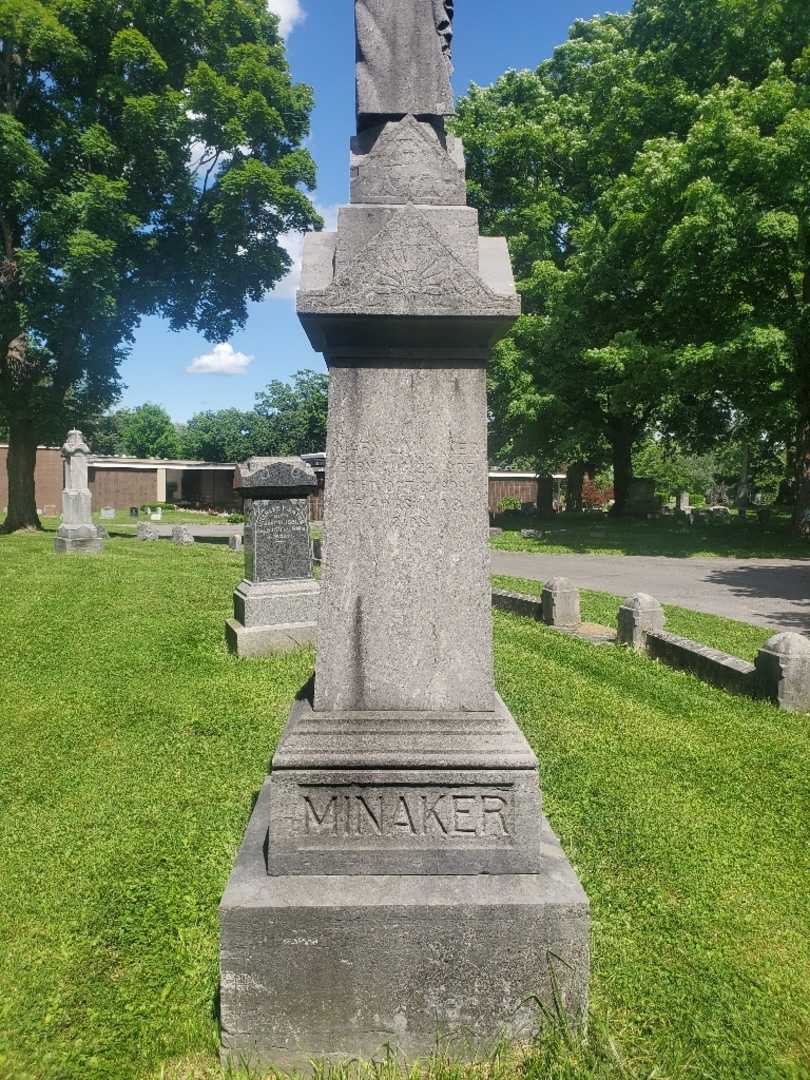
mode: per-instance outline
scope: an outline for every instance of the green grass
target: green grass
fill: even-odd
[[[653,521],[613,519],[602,513],[559,515],[550,520],[528,516],[517,521],[499,522],[505,533],[492,539],[491,545],[498,550],[536,552],[550,554],[641,555],[681,557],[776,558],[810,558],[810,543],[794,535],[786,515],[776,515],[770,525],[764,526],[754,519],[742,521],[735,517],[687,526],[673,517]],[[523,529],[542,529],[546,534],[542,540],[525,539],[520,535]]]
[[[0,702],[0,837],[2,844],[0,927],[0,1075],[5,1080],[211,1080],[222,1075],[216,1063],[217,906],[255,796],[295,693],[312,671],[311,651],[258,662],[235,661],[223,649],[223,626],[242,558],[213,544],[188,549],[113,539],[101,558],[54,557],[51,535],[0,537],[3,693]],[[534,1047],[507,1049],[473,1069],[439,1058],[421,1071],[432,1078],[600,1078],[805,1078],[810,1076],[810,859],[808,855],[810,748],[808,719],[730,696],[624,650],[589,646],[517,617],[495,613],[497,684],[538,753],[547,810],[594,903],[591,1033],[583,1043],[549,1031]],[[698,615],[700,628],[742,651],[739,625]],[[406,1074],[392,1063],[353,1071],[374,1080]],[[588,595],[585,608],[594,615],[614,602]]]
[[[226,516],[209,514],[205,512],[200,512],[184,510],[164,510],[159,524],[223,525],[228,524]],[[138,519],[131,518],[128,510],[118,509],[114,519],[102,519],[100,512],[92,513],[94,522],[102,524],[112,533],[123,535],[136,532],[138,523],[150,522],[149,516],[142,513]],[[56,530],[60,522],[60,518],[41,517],[43,528]]]

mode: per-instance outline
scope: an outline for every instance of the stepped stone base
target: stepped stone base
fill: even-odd
[[[296,581],[260,582],[242,581],[234,593],[234,618],[227,620],[225,626],[226,641],[230,651],[241,657],[258,657],[289,650],[317,642],[320,587],[317,581],[306,579]]]
[[[288,651],[308,645],[317,643],[318,633],[317,623],[282,624],[273,626],[246,627],[234,619],[227,619],[225,625],[225,636],[229,651],[240,657],[251,658],[266,656],[274,653]]]
[[[93,537],[71,538],[57,536],[54,542],[54,551],[58,554],[77,554],[92,555],[101,554],[103,549],[103,541],[97,536]]]
[[[542,820],[540,873],[507,875],[267,876],[266,846],[271,780],[260,795],[220,908],[222,1057],[231,1063],[309,1069],[313,1060],[380,1056],[388,1045],[411,1059],[432,1053],[438,1040],[446,1040],[461,1057],[485,1050],[498,1035],[529,1036],[538,1017],[533,995],[551,1007],[556,995],[575,1022],[586,1013],[589,964],[589,902],[547,821]]]

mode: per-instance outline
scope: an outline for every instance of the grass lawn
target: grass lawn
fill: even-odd
[[[223,515],[217,515],[199,511],[179,510],[163,510],[161,521],[155,524],[166,524],[221,525],[228,524],[227,517]],[[136,531],[138,523],[150,523],[150,518],[142,512],[138,519],[131,518],[128,510],[118,509],[114,519],[102,519],[100,512],[94,512],[92,516],[95,522],[105,525],[108,531],[118,533],[127,533]],[[60,519],[43,517],[41,522],[45,528],[55,530],[60,523]]]
[[[100,558],[56,558],[51,535],[0,537],[1,664],[4,675],[0,711],[0,835],[2,842],[0,929],[0,1076],[5,1080],[210,1080],[221,1075],[216,1064],[217,906],[255,796],[294,695],[312,670],[313,654],[307,651],[259,662],[236,661],[225,653],[222,628],[243,560],[223,546],[178,547],[114,539]],[[807,719],[725,694],[624,650],[589,646],[512,615],[495,613],[497,685],[538,752],[547,811],[594,902],[592,1023],[584,1042],[552,1034],[474,1070],[434,1062],[434,1077],[616,1078],[807,1078],[810,1074],[810,742]],[[763,636],[760,630],[672,611],[671,626],[749,653]],[[589,618],[614,609],[614,601],[592,594],[585,599]],[[367,1071],[374,1079],[397,1070]]]
[[[550,520],[527,516],[516,521],[499,522],[505,533],[492,539],[491,545],[500,550],[566,554],[633,555],[684,557],[773,558],[810,558],[810,542],[794,536],[787,515],[776,515],[771,524],[764,526],[754,519],[742,521],[735,517],[725,521],[696,522],[692,527],[672,517],[653,521],[613,519],[602,513],[558,515]],[[542,529],[546,534],[542,540],[525,539],[520,535],[523,529]]]

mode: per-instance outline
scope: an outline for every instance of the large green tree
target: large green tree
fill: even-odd
[[[125,412],[121,422],[121,440],[126,454],[136,457],[149,458],[178,459],[181,451],[181,443],[176,429],[167,411],[158,404],[146,403],[141,406]]]
[[[632,470],[632,453],[651,429],[667,432],[699,452],[732,426],[752,446],[766,438],[793,446],[800,474],[798,519],[803,522],[810,507],[810,418],[807,369],[808,311],[808,55],[810,6],[803,0],[636,0],[631,14],[575,23],[568,42],[534,72],[508,73],[488,90],[473,88],[461,105],[458,126],[469,151],[470,189],[486,230],[508,235],[526,312],[493,366],[493,431],[503,433],[511,419],[523,429],[512,440],[520,445],[535,437],[543,445],[610,444],[619,512]]]
[[[325,451],[329,380],[327,374],[306,370],[297,372],[289,383],[275,380],[256,396],[256,412],[266,421],[268,445],[274,454],[293,455]]]
[[[754,446],[763,439],[790,447],[797,474],[797,527],[810,532],[810,46],[789,67],[776,60],[764,78],[755,84],[733,79],[706,94],[684,139],[663,138],[649,142],[612,197],[608,244],[634,253],[633,276],[657,311],[649,333],[665,332],[694,385],[726,398],[743,440]]]
[[[314,185],[314,164],[303,146],[313,99],[310,90],[291,81],[276,17],[268,13],[264,0],[139,0],[123,5],[101,0],[0,0],[0,421],[10,429],[8,529],[37,525],[33,478],[36,442],[78,401],[87,412],[105,408],[119,393],[118,367],[142,315],[162,314],[174,330],[191,325],[211,340],[225,340],[246,318],[247,300],[259,300],[289,269],[290,259],[278,241],[279,233],[316,227],[320,222],[303,190]]]
[[[193,459],[215,462],[235,463],[244,461],[251,456],[273,452],[268,443],[267,421],[254,411],[244,411],[232,408],[222,410],[202,412],[194,415],[185,427],[182,440],[184,456]]]

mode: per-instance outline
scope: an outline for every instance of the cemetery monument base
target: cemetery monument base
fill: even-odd
[[[276,583],[270,582],[257,583],[243,580],[234,592],[235,617],[226,621],[226,640],[230,651],[241,657],[257,657],[316,643],[318,636],[317,617],[320,591],[318,581],[306,580]]]
[[[499,1034],[529,1038],[537,1023],[538,1009],[529,999],[535,995],[553,1009],[556,993],[572,1018],[586,1014],[589,967],[588,899],[546,820],[540,826],[541,874],[460,875],[420,874],[313,876],[268,876],[264,853],[271,783],[262,789],[220,909],[222,1056],[235,1064],[271,1063],[281,1069],[307,1069],[313,1060],[382,1056],[388,1043],[411,1059],[433,1053],[439,1041],[459,1057],[487,1051]]]

